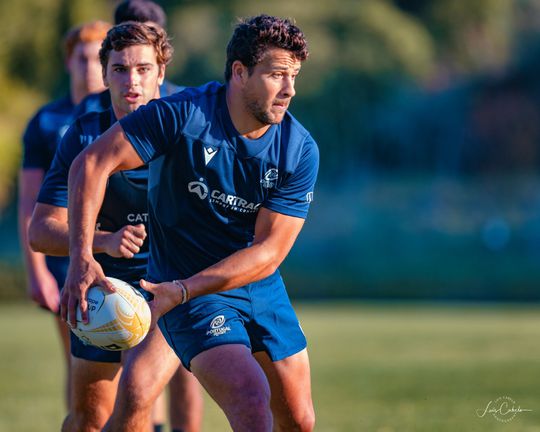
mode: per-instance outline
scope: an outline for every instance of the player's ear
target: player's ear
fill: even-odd
[[[239,82],[243,83],[247,80],[248,76],[248,70],[246,66],[244,66],[242,62],[238,60],[237,60],[235,61],[234,61],[231,67],[231,77],[233,80],[237,80]]]
[[[102,69],[102,76],[104,85],[108,88],[109,86],[107,78],[107,71],[106,69]]]
[[[162,64],[157,66],[159,67],[158,81],[158,84],[161,85],[163,84],[165,76],[165,72],[166,66]]]

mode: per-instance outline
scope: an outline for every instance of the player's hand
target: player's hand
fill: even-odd
[[[171,282],[165,282],[157,284],[151,283],[141,278],[140,283],[141,287],[154,295],[154,299],[149,304],[152,315],[152,319],[150,329],[154,328],[159,318],[182,302],[182,292],[178,285]]]
[[[125,258],[133,258],[134,255],[139,252],[144,242],[147,235],[144,224],[140,224],[136,225],[127,225],[116,232],[103,234],[102,239],[103,244],[102,247],[105,252],[112,257]]]
[[[38,274],[29,276],[28,283],[28,293],[33,301],[43,308],[51,311],[56,314],[59,310],[60,296],[57,282],[51,272],[46,269]]]
[[[61,317],[72,328],[76,328],[76,308],[79,307],[81,314],[82,321],[88,324],[87,301],[87,290],[91,287],[97,285],[103,287],[105,291],[112,292],[116,291],[112,283],[106,278],[100,265],[92,256],[84,257],[79,256],[75,257],[71,257],[66,281],[62,291],[60,306]]]

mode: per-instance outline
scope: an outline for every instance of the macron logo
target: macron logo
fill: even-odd
[[[219,150],[212,147],[204,147],[204,151],[205,165],[209,165],[208,164],[212,159],[218,151]]]

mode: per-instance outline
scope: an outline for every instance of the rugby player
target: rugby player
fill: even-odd
[[[94,226],[109,175],[149,165],[149,226],[151,238],[148,277],[140,285],[156,296],[151,304],[153,317],[184,366],[191,370],[225,413],[234,431],[313,430],[315,418],[311,396],[310,373],[306,340],[285,289],[278,267],[293,245],[307,215],[318,169],[319,153],[313,138],[287,110],[295,92],[295,81],[308,52],[304,34],[291,21],[264,15],[241,21],[228,44],[224,85],[213,82],[152,102],[120,120],[73,161],[69,177],[70,266],[61,301],[61,317],[73,324],[77,306],[86,320],[87,314],[86,290],[95,283],[114,291],[92,253]],[[142,431],[145,412],[150,409],[141,380],[142,371],[154,372],[143,355],[129,358],[119,388],[121,395],[105,431]]]

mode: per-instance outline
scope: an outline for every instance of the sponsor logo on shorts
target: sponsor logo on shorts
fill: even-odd
[[[210,325],[210,329],[206,333],[207,336],[212,336],[216,337],[225,334],[230,331],[232,331],[230,327],[225,325],[226,320],[224,315],[218,315],[212,319]]]

